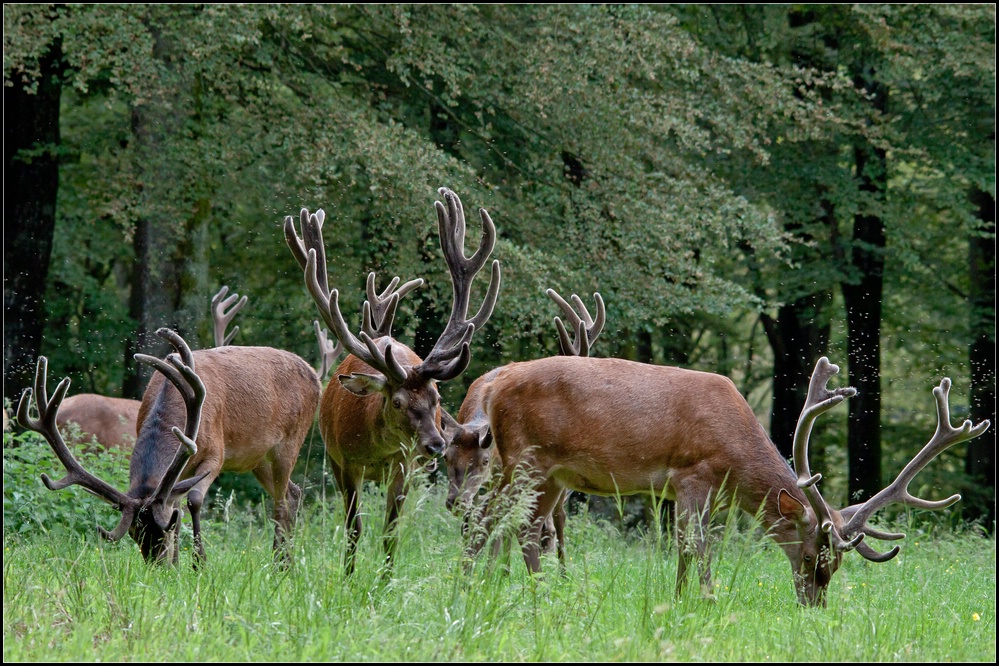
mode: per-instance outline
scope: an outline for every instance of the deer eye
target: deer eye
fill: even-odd
[[[402,407],[402,401],[398,398],[394,398],[393,401],[393,406],[398,409]]]

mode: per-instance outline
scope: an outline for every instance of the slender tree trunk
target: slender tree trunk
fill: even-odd
[[[779,308],[776,320],[764,314],[761,320],[774,355],[773,384],[770,431],[771,438],[784,458],[791,458],[793,454],[793,436],[797,421],[805,402],[811,373],[817,360],[827,352],[830,332],[830,326],[826,312],[832,303],[833,296],[831,287],[795,299]],[[833,205],[819,193],[823,213],[819,221],[828,228],[830,236],[828,243],[835,244],[836,226]],[[805,234],[798,228],[788,226],[784,229],[808,241],[814,240],[811,234]],[[814,256],[802,261],[815,262]],[[818,458],[818,450],[813,455]]]
[[[854,225],[852,266],[861,274],[856,282],[842,284],[847,323],[847,351],[850,385],[857,389],[857,395],[849,400],[848,443],[849,501],[864,501],[881,490],[881,468],[882,458],[880,434],[881,398],[880,365],[880,333],[881,329],[885,232],[883,220],[878,215],[856,215]],[[858,177],[862,180],[861,191],[883,192],[885,183],[885,151],[864,146],[855,150]]]
[[[130,318],[137,323],[133,336],[126,341],[125,348],[122,394],[124,398],[141,399],[145,384],[140,364],[134,360],[134,354],[148,347],[149,332],[147,327],[146,306],[146,295],[150,293],[149,280],[149,248],[150,222],[145,217],[136,221],[133,236],[133,263],[130,282],[129,311]]]
[[[867,500],[881,489],[881,472],[882,456],[880,434],[881,401],[880,360],[880,337],[882,310],[884,255],[886,240],[884,222],[878,214],[862,213],[854,217],[852,264],[860,278],[841,284],[847,319],[847,351],[850,385],[857,389],[857,395],[849,400],[848,443],[848,496],[850,502]],[[869,194],[872,201],[885,201],[887,167],[885,150],[866,144],[855,146],[854,155],[860,192]],[[874,80],[872,70],[868,67],[855,78],[855,84],[872,96],[872,105],[876,111],[885,113],[888,93],[884,86]]]
[[[56,42],[40,61],[41,74],[36,92],[32,93],[17,81],[4,88],[5,183],[4,196],[4,396],[16,404],[23,390],[32,383],[45,322],[44,298],[55,226],[59,171],[55,148],[61,142],[59,129],[62,63],[61,45]],[[22,151],[36,150],[32,157],[25,157]]]
[[[793,436],[797,421],[806,399],[809,380],[816,361],[825,354],[828,347],[830,327],[822,312],[832,303],[832,291],[826,290],[802,298],[779,308],[776,321],[764,315],[763,322],[774,356],[773,381],[773,399],[771,413],[771,438],[784,458],[791,458],[793,451]]]
[[[170,346],[152,333],[165,326],[176,331],[195,349],[206,346],[196,336],[198,323],[208,317],[210,298],[208,279],[208,224],[211,209],[208,186],[197,192],[171,187],[178,179],[178,172],[189,167],[181,163],[185,140],[197,147],[201,129],[200,79],[186,80],[174,70],[172,45],[163,39],[153,20],[147,17],[154,40],[154,55],[165,63],[163,79],[154,88],[155,102],[133,108],[131,120],[132,140],[139,187],[140,212],[136,224],[133,245],[135,251],[130,298],[130,314],[137,324],[135,334],[126,346],[125,371],[123,395],[138,397],[148,382],[153,369],[133,361],[132,356],[136,351],[162,357]]]
[[[993,424],[983,435],[969,442],[966,460],[966,471],[972,482],[965,491],[964,516],[970,520],[981,520],[990,532],[994,531],[996,518],[995,491],[996,470],[995,465],[996,433],[996,363],[995,312],[996,296],[995,283],[996,273],[995,250],[995,201],[990,194],[976,188],[971,195],[972,202],[978,207],[978,215],[982,223],[978,233],[971,237],[969,245],[969,265],[971,281],[971,324],[972,338],[969,350],[971,374],[970,418],[976,424],[987,418]]]

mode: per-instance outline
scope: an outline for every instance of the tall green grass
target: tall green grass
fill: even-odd
[[[185,529],[179,568],[146,566],[131,540],[106,545],[96,537],[36,531],[4,533],[4,661],[917,661],[996,661],[995,539],[974,534],[910,524],[901,554],[888,563],[874,564],[851,552],[831,583],[827,609],[797,606],[786,556],[773,543],[759,539],[751,522],[732,514],[716,536],[713,561],[716,601],[704,601],[693,578],[684,596],[674,600],[675,548],[655,530],[643,537],[622,534],[610,524],[581,512],[568,517],[566,572],[560,575],[555,558],[545,557],[542,576],[529,576],[518,551],[496,560],[482,556],[468,563],[464,556],[459,519],[443,510],[445,487],[427,485],[423,476],[413,484],[401,521],[398,556],[391,572],[384,568],[380,535],[385,495],[368,485],[361,502],[365,523],[354,576],[343,576],[343,510],[336,491],[303,507],[295,534],[293,564],[287,571],[273,565],[270,506],[226,507],[222,497],[203,526],[209,563],[201,570],[192,570],[189,532]],[[80,490],[68,491],[81,503],[98,503]]]

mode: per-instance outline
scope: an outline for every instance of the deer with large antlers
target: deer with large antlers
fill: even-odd
[[[70,423],[76,423],[84,442],[96,441],[101,449],[131,452],[136,439],[141,401],[132,399],[112,397],[94,393],[83,393],[64,398],[58,411],[57,426],[65,431]],[[224,286],[212,297],[211,308],[213,318],[215,347],[227,346],[239,330],[238,325],[227,335],[226,328],[236,314],[247,302],[247,296],[240,298],[235,293],[226,298],[228,287]],[[320,338],[320,349],[324,341]]]
[[[982,434],[990,422],[951,427],[948,407],[949,379],[934,389],[938,420],[936,434],[890,485],[867,502],[836,511],[823,500],[816,485],[821,476],[810,473],[807,456],[808,440],[815,418],[857,392],[851,388],[827,389],[827,382],[839,369],[822,357],[816,365],[794,439],[794,471],[779,453],[730,379],[714,374],[616,359],[560,356],[507,365],[484,386],[480,400],[503,468],[501,486],[512,483],[518,464],[528,466],[537,496],[533,517],[520,534],[525,562],[532,573],[540,570],[539,547],[541,527],[566,488],[599,495],[649,494],[675,500],[679,541],[676,595],[683,591],[689,566],[696,561],[703,593],[711,595],[711,576],[706,537],[712,510],[729,504],[761,517],[769,536],[781,546],[790,561],[798,601],[804,605],[825,605],[826,590],[844,552],[855,550],[870,561],[883,562],[897,555],[898,547],[882,555],[863,539],[899,539],[905,535],[882,532],[867,524],[878,510],[894,502],[925,509],[941,509],[959,500],[959,494],[936,503],[912,497],[906,489],[914,476],[944,449]]]
[[[474,381],[469,388],[455,420],[444,415],[448,444],[445,453],[449,479],[449,488],[446,503],[448,510],[462,509],[465,514],[464,531],[468,529],[469,514],[473,501],[483,484],[502,469],[500,459],[495,449],[483,403],[485,388],[502,373],[507,366],[492,370]],[[594,293],[596,305],[596,318],[592,317],[581,299],[575,294],[571,294],[572,306],[551,288],[545,292],[559,307],[569,323],[574,336],[570,336],[563,321],[557,315],[554,320],[559,337],[561,354],[565,356],[588,356],[590,348],[602,331],[606,318],[605,304],[599,293]],[[546,552],[554,550],[563,566],[565,561],[564,540],[564,527],[566,519],[565,504],[570,491],[565,489],[560,500],[555,502],[552,513],[545,519],[541,534],[542,547]]]
[[[106,540],[118,541],[128,532],[147,561],[176,564],[179,552],[176,537],[180,515],[177,503],[186,494],[192,519],[196,564],[206,561],[201,535],[200,511],[208,489],[222,471],[251,471],[274,500],[275,554],[287,558],[286,544],[302,492],[289,479],[305,437],[313,421],[321,390],[317,374],[305,361],[292,353],[267,347],[223,347],[193,352],[176,332],[163,328],[156,332],[175,349],[165,360],[137,353],[134,357],[158,370],[146,387],[138,417],[140,428],[131,459],[129,490],[122,492],[85,470],[71,454],[56,425],[58,412],[69,385],[68,377],[60,382],[50,400],[46,389],[47,359],[39,357],[34,388],[26,390],[19,404],[18,419],[22,425],[43,435],[67,470],[65,478],[54,482],[43,474],[43,482],[52,491],[76,484],[123,512],[118,526],[111,532],[98,528]],[[29,415],[33,394],[39,418]]]
[[[500,284],[500,262],[493,260],[491,278],[482,305],[472,318],[467,317],[472,281],[492,252],[496,239],[496,228],[485,209],[479,209],[483,231],[478,249],[469,258],[464,255],[465,219],[461,202],[453,192],[443,187],[438,191],[445,202],[435,202],[441,247],[450,273],[453,289],[452,311],[445,328],[425,360],[391,336],[391,327],[400,298],[423,282],[420,278],[397,288],[398,277],[379,295],[375,294],[375,273],[368,274],[361,333],[356,337],[349,329],[338,306],[338,290],[329,288],[322,236],[323,210],[311,214],[303,208],[300,215],[302,238],[297,235],[292,216],[285,218],[286,241],[305,273],[306,284],[325,321],[348,353],[327,387],[320,403],[319,424],[334,475],[344,499],[347,538],[346,571],[352,573],[362,525],[359,510],[359,490],[364,479],[388,482],[384,540],[386,561],[390,567],[395,549],[395,527],[405,499],[405,470],[410,462],[406,444],[416,439],[418,455],[436,457],[444,448],[438,383],[457,378],[466,368],[470,359],[469,344],[474,331],[482,328],[494,309]]]

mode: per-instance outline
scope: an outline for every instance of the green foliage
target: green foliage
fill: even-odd
[[[212,344],[208,300],[223,283],[249,298],[236,343],[286,348],[319,365],[312,324],[317,312],[283,238],[282,221],[304,208],[327,211],[326,243],[332,281],[349,324],[359,326],[365,274],[376,270],[380,287],[395,275],[427,281],[400,305],[395,335],[418,350],[433,344],[451,309],[451,290],[438,244],[433,206],[438,186],[453,188],[466,204],[471,250],[478,241],[478,207],[487,209],[498,227],[503,283],[496,313],[473,341],[472,364],[461,379],[442,387],[447,405],[456,408],[471,380],[497,365],[557,352],[547,288],[584,295],[600,291],[608,303],[608,327],[597,354],[636,358],[639,338],[652,344],[652,359],[730,374],[765,420],[774,353],[764,345],[758,314],[857,279],[849,241],[855,215],[875,213],[887,224],[882,367],[886,422],[945,373],[964,396],[969,336],[967,236],[980,232],[966,195],[971,186],[994,195],[995,8],[988,5],[4,5],[4,82],[36,81],[39,59],[56,43],[63,53],[61,133],[61,157],[56,236],[46,296],[47,325],[42,346],[54,373],[99,394],[120,395],[132,351],[157,353],[138,333],[174,325],[198,347]],[[885,150],[888,170],[884,197],[863,192],[854,169],[853,148],[860,142]],[[853,78],[872,67],[890,92],[885,110],[876,111]],[[817,313],[818,324],[842,328],[841,300]],[[833,339],[830,356],[845,366],[841,342]],[[148,254],[137,254],[143,231],[150,233]],[[481,276],[473,287],[473,304],[486,288]]]
[[[108,505],[75,486],[59,491],[51,491],[44,486],[40,477],[45,473],[55,480],[63,478],[66,472],[48,444],[41,436],[31,432],[16,434],[5,431],[3,444],[4,536],[42,534],[51,539],[67,539],[80,536],[97,537],[97,524],[109,529],[120,520],[121,514]],[[65,432],[66,442],[78,441],[69,448],[78,461],[89,471],[107,482],[120,488],[128,488],[128,459],[119,452],[95,448],[94,443],[78,442],[81,438],[73,433],[74,424]]]
[[[545,558],[542,576],[528,576],[518,553],[512,553],[508,566],[490,566],[484,557],[466,574],[462,557],[459,521],[443,510],[443,488],[415,485],[404,515],[396,567],[388,576],[381,568],[381,542],[362,538],[357,569],[350,579],[342,574],[343,512],[337,501],[304,505],[294,539],[294,564],[286,571],[271,564],[272,529],[261,506],[246,510],[234,507],[205,525],[209,562],[198,572],[189,567],[185,549],[181,565],[173,569],[145,565],[133,544],[96,544],[79,536],[4,535],[4,657],[6,661],[78,660],[83,661],[155,660],[168,653],[180,661],[682,661],[879,661],[992,662],[995,657],[995,540],[962,532],[906,526],[902,553],[888,564],[874,564],[848,553],[831,584],[828,608],[805,609],[797,606],[787,561],[780,549],[758,538],[750,524],[732,520],[717,535],[714,555],[715,603],[704,602],[694,588],[677,600],[672,596],[677,554],[667,538],[625,539],[612,525],[580,513],[569,514],[566,574],[558,575],[554,558]],[[363,506],[381,506],[385,496],[366,487]],[[369,536],[380,531],[380,511],[371,511]]]

